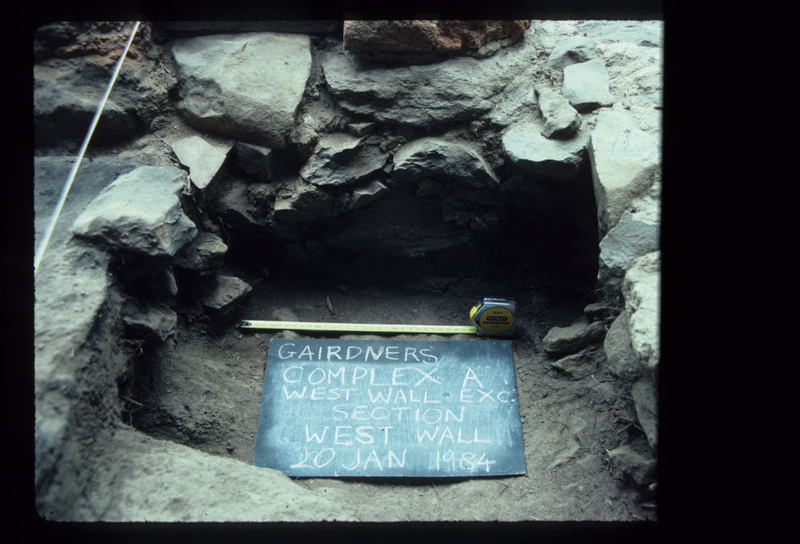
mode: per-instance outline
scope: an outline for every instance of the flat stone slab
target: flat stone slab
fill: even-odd
[[[503,149],[512,162],[521,168],[542,176],[560,180],[568,180],[573,179],[577,176],[581,164],[586,158],[586,150],[588,143],[588,134],[580,133],[573,138],[565,140],[556,140],[545,137],[542,133],[543,127],[539,122],[520,122],[511,126],[502,138]]]
[[[194,135],[176,141],[171,146],[181,164],[189,168],[191,181],[199,189],[205,189],[218,175],[232,146],[224,146],[215,145],[198,135]]]

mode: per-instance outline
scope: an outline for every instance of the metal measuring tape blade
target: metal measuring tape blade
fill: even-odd
[[[378,324],[319,322],[251,320],[243,320],[238,325],[240,329],[261,330],[293,330],[313,332],[331,332],[409,334],[476,334],[480,336],[495,336],[506,337],[513,336],[515,328],[514,313],[517,305],[511,298],[485,297],[470,310],[470,319],[475,324],[462,326],[454,325],[398,324]]]

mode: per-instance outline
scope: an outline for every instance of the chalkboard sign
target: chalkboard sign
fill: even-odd
[[[295,477],[465,477],[525,474],[525,466],[513,356],[509,340],[444,341],[389,341],[313,339],[273,339],[270,343],[253,465],[276,469]]]

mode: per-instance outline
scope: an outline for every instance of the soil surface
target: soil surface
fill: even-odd
[[[557,283],[545,279],[524,283],[509,281],[506,286],[484,279],[462,280],[425,278],[403,285],[324,285],[294,277],[260,277],[246,270],[232,270],[255,287],[241,309],[224,329],[207,322],[181,319],[176,341],[149,362],[151,383],[140,384],[135,398],[128,399],[129,423],[153,436],[173,440],[212,454],[252,463],[269,339],[296,335],[292,332],[244,332],[234,327],[238,319],[292,319],[333,322],[465,324],[468,308],[482,296],[515,296],[519,309],[519,332],[513,344],[527,471],[525,476],[464,479],[364,479],[296,478],[295,483],[355,507],[364,521],[497,520],[655,520],[655,512],[631,486],[615,478],[606,451],[640,439],[641,432],[631,422],[633,414],[629,399],[605,373],[601,347],[584,350],[585,363],[573,376],[553,367],[541,346],[541,339],[552,325],[566,326],[581,313],[585,300],[559,291]],[[395,339],[482,341],[473,336],[397,335]],[[346,339],[377,339],[369,335],[342,335]]]

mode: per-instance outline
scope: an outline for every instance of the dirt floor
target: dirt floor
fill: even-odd
[[[527,471],[525,476],[450,480],[297,478],[295,483],[356,507],[364,521],[504,520],[655,520],[655,509],[630,486],[614,477],[606,451],[643,437],[633,423],[631,403],[604,370],[602,349],[587,349],[582,366],[572,375],[553,367],[541,348],[541,339],[552,325],[568,325],[587,303],[578,296],[559,293],[557,283],[545,281],[499,284],[495,281],[428,278],[402,286],[325,285],[296,277],[260,276],[244,270],[233,270],[255,288],[227,328],[210,332],[208,323],[181,318],[176,342],[144,365],[138,375],[148,377],[127,400],[127,421],[152,436],[174,440],[212,454],[252,463],[269,339],[292,336],[293,332],[242,332],[234,326],[238,319],[292,319],[335,322],[465,324],[468,308],[482,296],[514,296],[518,301],[520,330],[513,344]],[[398,335],[396,339],[482,341],[474,336]],[[365,335],[343,335],[347,339],[373,339],[378,337]]]

